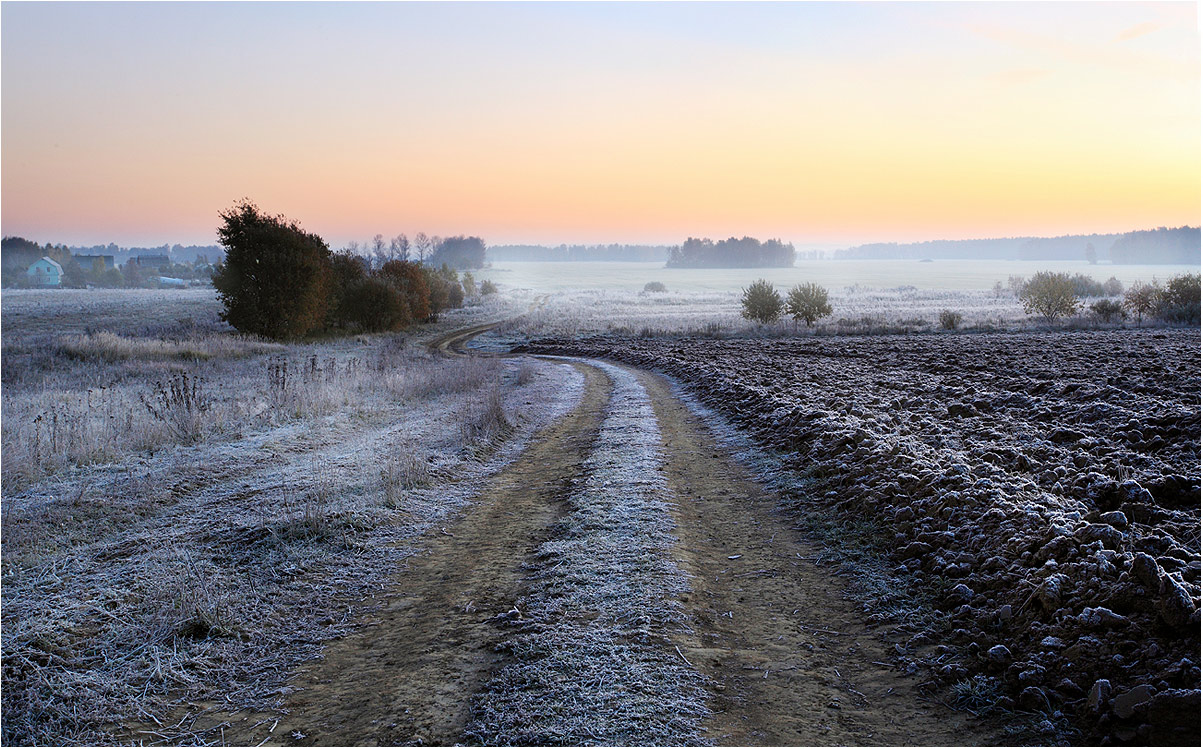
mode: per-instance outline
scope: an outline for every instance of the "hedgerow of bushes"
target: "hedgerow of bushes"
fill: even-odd
[[[323,332],[375,332],[398,331],[420,322],[436,320],[441,311],[464,306],[465,291],[456,271],[445,265],[440,270],[417,262],[390,260],[374,270],[366,258],[348,252],[332,253],[323,238],[302,229],[286,217],[267,215],[251,202],[245,200],[220,214],[219,241],[226,251],[226,258],[212,278],[224,305],[223,318],[241,332],[277,339],[292,339]]]

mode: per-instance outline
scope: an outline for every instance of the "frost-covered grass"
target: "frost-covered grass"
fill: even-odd
[[[422,338],[482,319],[480,311],[465,311],[413,340],[387,336],[284,346],[240,342],[227,332],[208,331],[224,354],[207,358],[163,356],[182,339],[143,331],[129,318],[102,337],[78,320],[60,318],[65,334],[111,342],[129,356],[73,357],[39,350],[42,323],[11,327],[6,309],[4,334],[3,447],[3,744],[97,744],[140,740],[190,744],[218,738],[190,732],[204,701],[215,709],[272,709],[283,700],[288,672],[318,653],[322,642],[347,631],[425,531],[467,505],[493,475],[515,458],[537,429],[567,412],[583,393],[583,377],[569,366],[532,360],[481,360],[432,356]],[[120,310],[85,308],[81,316],[121,320]]]
[[[1013,329],[1032,326],[1015,297],[982,291],[921,290],[910,287],[883,289],[851,287],[829,290],[833,313],[811,328],[787,318],[764,326],[742,317],[740,290],[670,290],[665,293],[647,294],[634,290],[580,288],[543,294],[529,310],[478,339],[473,345],[484,349],[504,349],[536,337],[571,337],[602,333],[632,334],[643,336],[703,336],[707,337],[829,335],[893,332],[927,332],[940,329],[939,317],[942,310],[951,309],[963,314],[963,328]],[[784,295],[788,287],[777,289]],[[521,292],[506,290],[516,296]]]
[[[630,372],[602,363],[615,385],[594,451],[584,464],[586,479],[569,498],[569,513],[557,527],[556,537],[540,547],[530,593],[507,622],[516,632],[503,646],[511,657],[476,699],[469,736],[486,744],[555,745],[700,744],[700,725],[707,712],[703,679],[675,650],[666,636],[687,626],[678,597],[689,589],[686,577],[670,558],[674,541],[658,426],[647,393]]]

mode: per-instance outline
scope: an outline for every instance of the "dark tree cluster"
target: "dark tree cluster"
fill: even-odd
[[[451,268],[461,270],[482,268],[485,263],[486,247],[481,238],[473,236],[457,236],[444,239],[436,247],[429,260],[430,264],[437,267],[445,265]]]
[[[690,237],[680,246],[670,248],[667,267],[693,268],[740,268],[793,267],[795,254],[794,246],[773,238],[762,243],[753,237],[731,238],[715,242],[707,238],[699,239]]]
[[[247,200],[220,214],[219,239],[227,254],[212,278],[224,305],[223,318],[240,331],[275,339],[294,339],[322,331],[365,332],[398,331],[418,322],[435,320],[442,311],[464,305],[464,290],[455,270],[447,266],[437,269],[409,260],[389,259],[374,269],[368,259],[350,252],[331,253],[325,241],[283,216],[269,216]]]

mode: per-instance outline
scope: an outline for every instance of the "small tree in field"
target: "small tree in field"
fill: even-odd
[[[1027,282],[1020,296],[1024,309],[1029,314],[1039,314],[1050,322],[1058,317],[1072,315],[1079,309],[1074,280],[1066,273],[1038,272]]]
[[[297,223],[282,216],[269,216],[247,199],[220,214],[222,222],[218,229],[219,242],[226,250],[225,261],[218,266],[212,280],[225,308],[221,316],[240,332],[256,334],[275,339],[297,338],[319,328],[325,323],[331,283],[331,258],[328,246],[319,236],[303,231]]]
[[[828,300],[828,291],[817,283],[809,282],[794,286],[787,295],[786,306],[789,314],[795,321],[805,320],[808,327],[812,327],[815,321],[831,314],[832,310]]]
[[[1159,306],[1163,291],[1159,283],[1154,280],[1152,284],[1139,281],[1134,282],[1123,295],[1123,306],[1136,316],[1138,326],[1142,321],[1144,316],[1153,314]]]
[[[782,298],[769,281],[760,279],[743,289],[742,310],[742,316],[762,324],[771,323],[780,318],[784,305]]]

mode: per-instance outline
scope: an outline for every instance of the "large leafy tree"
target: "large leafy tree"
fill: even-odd
[[[328,245],[317,235],[304,231],[297,223],[282,216],[269,216],[247,199],[220,213],[221,223],[218,229],[219,242],[225,250],[225,261],[218,266],[213,279],[225,308],[222,317],[239,331],[277,339],[289,339],[303,336],[319,328],[325,323],[331,283],[331,255]]]

